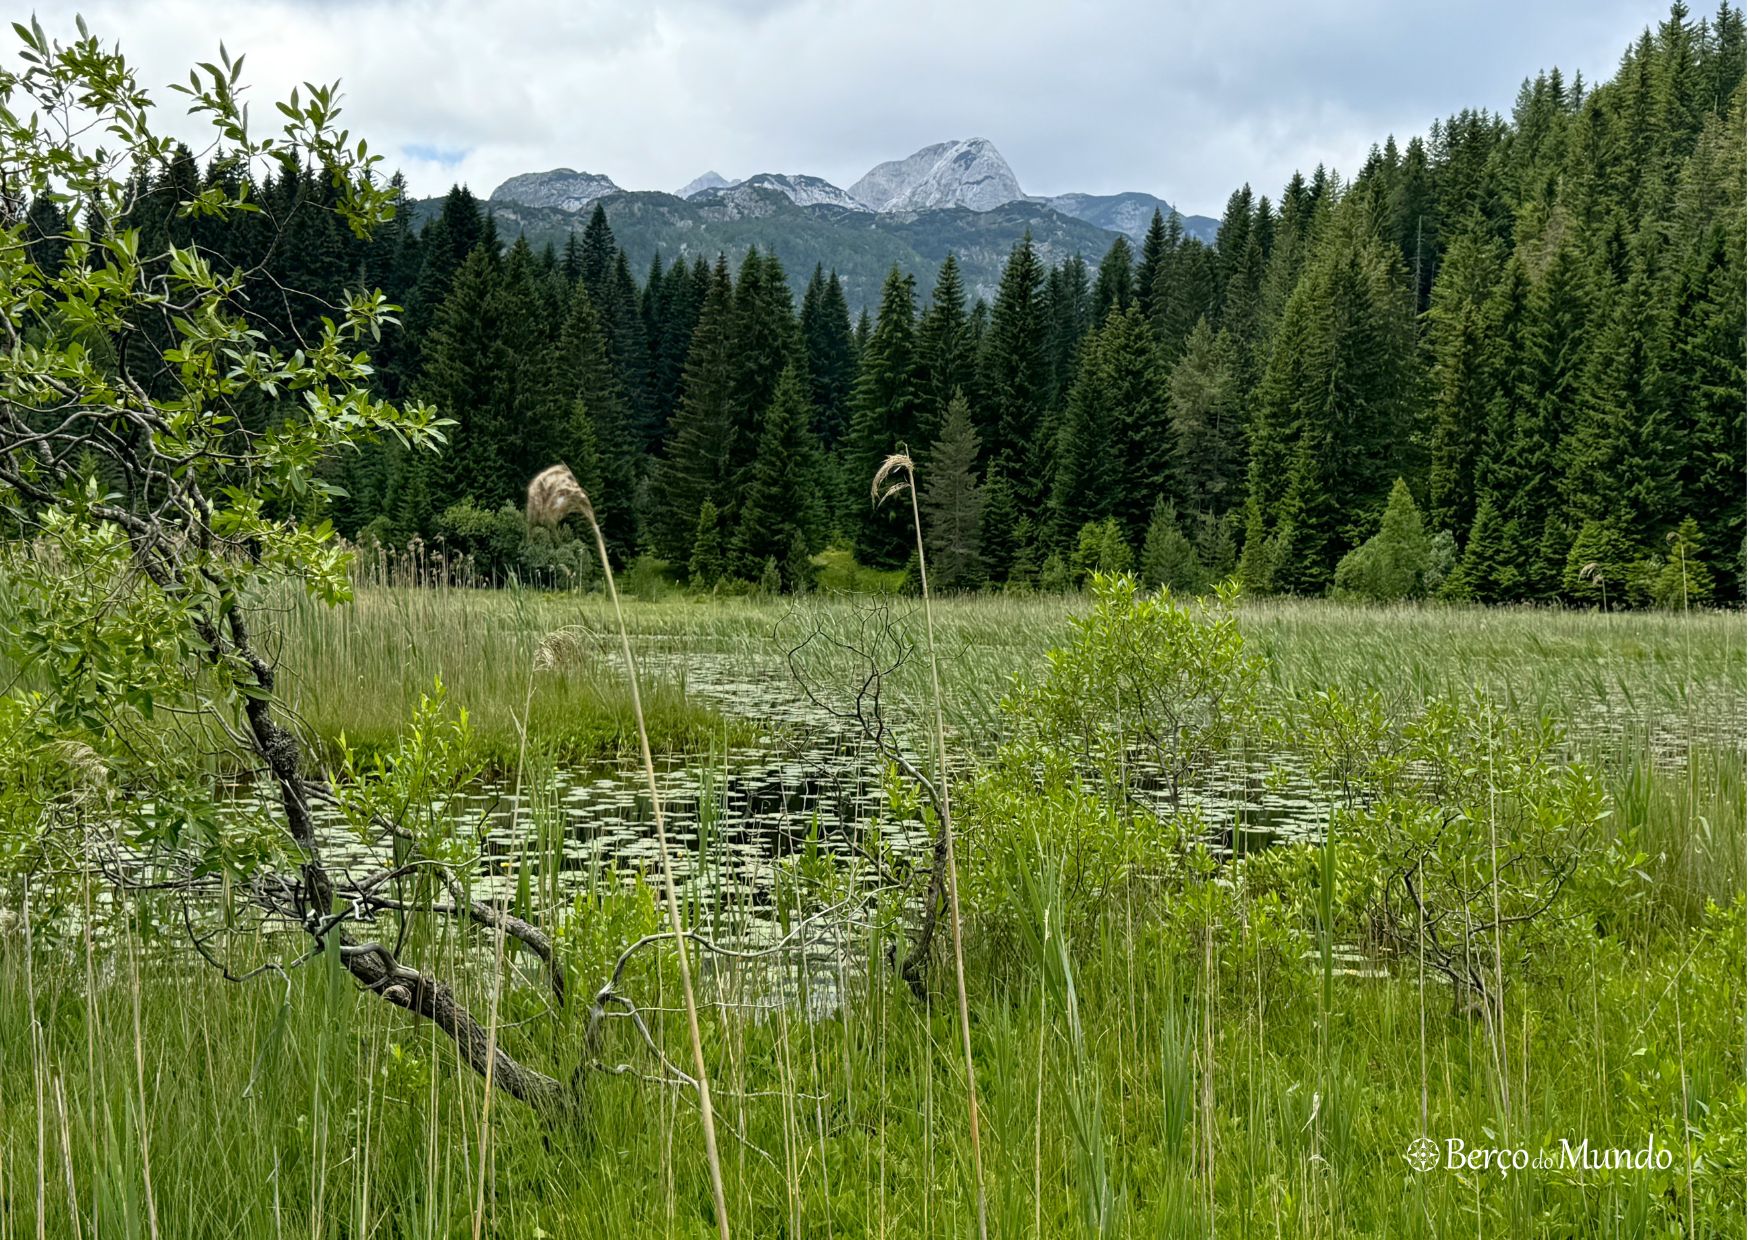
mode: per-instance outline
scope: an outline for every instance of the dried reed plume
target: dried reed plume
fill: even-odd
[[[963,1054],[965,1061],[970,1144],[973,1156],[979,1237],[986,1240],[988,1235],[986,1193],[981,1153],[978,1097],[971,1041],[948,773],[937,651],[932,620],[932,607],[916,487],[914,462],[906,452],[890,454],[874,474],[870,493],[875,506],[904,490],[910,495],[932,684],[937,779],[940,793],[940,827],[944,844],[946,883]]]
[[[650,742],[642,704],[636,665],[603,534],[588,496],[568,467],[561,464],[546,468],[529,484],[526,512],[530,524],[553,525],[574,513],[585,517],[593,536],[618,628],[656,831],[666,905],[677,954],[697,1084],[708,1166],[720,1239],[729,1240],[730,1231],[709,1082],[702,1043],[684,926],[681,920],[665,828],[665,819],[656,779]]]

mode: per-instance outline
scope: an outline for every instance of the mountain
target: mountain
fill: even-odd
[[[1109,195],[1096,195],[1076,193],[1032,199],[1064,214],[1125,235],[1138,242],[1144,238],[1156,210],[1168,216],[1176,209],[1173,205],[1153,195],[1142,192],[1127,192]],[[1186,234],[1211,245],[1216,237],[1220,221],[1207,216],[1180,216]]]
[[[609,177],[564,168],[512,177],[491,192],[489,203],[506,243],[523,234],[532,246],[562,248],[569,234],[583,228],[582,212],[600,203],[620,244],[639,271],[658,253],[666,264],[678,256],[727,254],[736,262],[752,244],[777,254],[799,293],[817,263],[840,272],[852,308],[875,305],[885,273],[895,264],[917,279],[919,298],[927,298],[940,262],[950,250],[957,255],[970,295],[993,299],[1006,256],[1028,231],[1047,264],[1078,253],[1096,265],[1118,233],[1140,242],[1156,210],[1171,213],[1172,205],[1150,194],[1027,196],[1000,151],[984,138],[936,143],[900,160],[881,163],[845,190],[824,179],[802,174],[763,173],[734,182],[713,171],[694,179],[677,194],[622,191]],[[1183,217],[1186,233],[1212,243],[1219,223],[1206,216]],[[439,200],[427,200],[414,206],[415,221],[432,216]]]
[[[965,207],[974,210],[988,210],[1025,197],[1015,174],[993,144],[981,137],[926,146],[907,158],[878,164],[849,188],[850,196],[877,212],[916,210],[940,207]]]
[[[546,172],[521,174],[510,178],[498,186],[491,194],[492,202],[510,202],[533,206],[553,207],[577,212],[603,195],[618,192],[621,188],[605,175],[577,171],[567,168],[558,168]]]
[[[993,299],[1004,263],[1014,245],[1029,231],[1042,260],[1051,265],[1078,252],[1095,264],[1112,243],[1115,234],[1037,203],[1019,199],[982,212],[963,207],[881,213],[830,205],[797,205],[781,190],[745,185],[703,192],[688,201],[660,192],[614,192],[598,198],[619,244],[625,248],[634,270],[643,271],[655,253],[668,263],[678,256],[714,258],[721,251],[737,264],[750,245],[778,255],[798,295],[817,263],[841,273],[852,311],[877,305],[882,281],[893,264],[917,279],[919,301],[926,299],[945,254],[955,253],[969,294]],[[531,206],[502,200],[494,193],[490,206],[500,237],[508,244],[521,234],[537,250],[549,244],[561,250],[570,232],[580,232],[586,221],[579,213],[552,206]],[[412,222],[417,228],[440,212],[442,199],[424,199],[412,204]]]
[[[730,198],[747,189],[773,190],[783,194],[799,206],[827,205],[860,211],[868,210],[864,205],[840,188],[820,178],[806,175],[760,173],[739,182],[700,189],[691,194],[680,194],[681,198]]]
[[[739,182],[731,182],[712,169],[689,182],[675,191],[675,196],[684,200],[702,191],[730,186]]]

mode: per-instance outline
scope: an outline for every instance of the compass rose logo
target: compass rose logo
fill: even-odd
[[[1439,1160],[1439,1152],[1437,1143],[1431,1139],[1423,1136],[1410,1143],[1404,1156],[1411,1166],[1418,1172],[1427,1172],[1435,1167]]]

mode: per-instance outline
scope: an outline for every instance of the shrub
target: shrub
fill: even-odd
[[[1672,536],[1670,552],[1658,572],[1651,587],[1652,601],[1659,607],[1672,610],[1681,610],[1710,602],[1713,591],[1712,575],[1701,554],[1701,535],[1696,521],[1687,517]]]
[[[1089,613],[1074,618],[1070,643],[1049,652],[1048,672],[1039,682],[1021,683],[1004,704],[1015,740],[1038,760],[1076,760],[1116,799],[1126,800],[1129,773],[1139,765],[1159,772],[1175,808],[1185,785],[1209,753],[1228,742],[1250,719],[1263,662],[1246,650],[1234,609],[1236,589],[1223,586],[1213,599],[1185,605],[1166,591],[1143,596],[1132,577],[1093,577],[1094,604]]]
[[[1202,589],[1206,582],[1207,574],[1195,548],[1179,527],[1174,506],[1161,498],[1154,507],[1144,543],[1141,560],[1141,573],[1144,583],[1151,587],[1165,586],[1177,593],[1192,594]]]
[[[1101,522],[1088,522],[1080,531],[1070,564],[1072,579],[1077,586],[1083,586],[1096,574],[1115,575],[1128,572],[1132,562],[1131,550],[1115,518],[1108,518]]]
[[[1432,547],[1418,509],[1404,481],[1399,477],[1394,484],[1377,534],[1342,558],[1335,573],[1335,596],[1386,602],[1422,597],[1426,591],[1426,578],[1432,563]]]
[[[507,504],[492,512],[482,508],[469,499],[452,505],[440,514],[436,522],[436,534],[453,556],[472,558],[477,573],[495,580],[501,580],[515,573],[520,566],[521,552],[527,536],[527,522],[519,509]]]
[[[1376,693],[1352,699],[1330,690],[1313,698],[1299,734],[1310,750],[1313,774],[1334,801],[1327,848],[1343,854],[1360,893],[1358,931],[1446,976],[1462,994],[1495,1001],[1504,982],[1502,970],[1553,960],[1559,939],[1560,903],[1566,889],[1594,853],[1605,806],[1601,786],[1586,768],[1560,759],[1561,735],[1551,724],[1510,717],[1479,693],[1466,701],[1434,701],[1405,719],[1392,716]]]

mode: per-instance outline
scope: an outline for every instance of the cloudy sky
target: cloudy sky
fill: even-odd
[[[1664,10],[1651,0],[1486,0],[1434,5],[1376,0],[1255,0],[1236,6],[1152,0],[1003,0],[520,0],[56,0],[36,10],[44,24],[69,35],[76,8],[104,40],[118,39],[152,87],[183,79],[191,62],[213,57],[219,40],[246,56],[258,125],[273,115],[267,101],[302,80],[344,81],[346,120],[426,195],[461,179],[483,194],[512,173],[561,166],[606,173],[625,188],[671,190],[709,168],[735,178],[761,171],[809,172],[846,186],[874,164],[946,138],[984,136],[998,145],[1029,193],[1152,191],[1192,213],[1217,214],[1229,190],[1245,180],[1272,196],[1295,168],[1354,169],[1370,145],[1392,131],[1406,137],[1461,106],[1508,108],[1522,78],[1551,65],[1607,78],[1626,43]],[[181,98],[158,89],[160,104]]]

